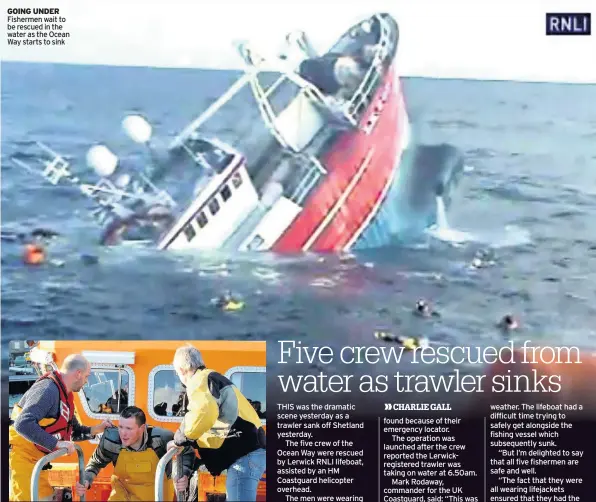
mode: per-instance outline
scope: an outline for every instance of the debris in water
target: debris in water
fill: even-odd
[[[94,265],[98,263],[99,263],[99,258],[94,255],[84,254],[82,255],[81,256],[81,261],[86,265]]]

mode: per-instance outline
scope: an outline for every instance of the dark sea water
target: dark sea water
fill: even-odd
[[[106,142],[113,151],[133,157],[134,147],[121,131],[120,121],[130,110],[144,113],[164,137],[175,133],[209,104],[236,76],[225,71],[98,67],[39,64],[2,63],[2,230],[22,231],[45,226],[63,234],[48,247],[50,258],[65,264],[27,268],[21,262],[22,245],[2,241],[2,332],[4,341],[12,339],[266,339],[299,338],[305,343],[374,344],[373,332],[378,329],[425,335],[444,344],[487,345],[502,343],[502,336],[493,326],[504,314],[512,312],[521,319],[522,331],[516,336],[553,343],[596,348],[596,150],[596,86],[404,78],[405,93],[416,139],[425,144],[447,143],[459,149],[472,170],[464,175],[448,213],[450,227],[468,236],[462,245],[433,238],[410,245],[400,245],[343,256],[208,255],[196,256],[127,248],[98,248],[98,233],[79,195],[66,189],[55,189],[11,164],[11,155],[31,151],[33,141],[42,141],[58,151],[83,161],[86,149],[96,141]],[[213,309],[209,300],[227,288],[244,297],[248,305],[242,312],[226,313]],[[423,296],[438,307],[443,317],[429,322],[411,316],[412,305]],[[468,268],[478,250],[493,251],[495,264],[478,270]],[[99,264],[89,266],[81,261],[82,253],[99,256]],[[230,124],[215,124],[223,130]]]

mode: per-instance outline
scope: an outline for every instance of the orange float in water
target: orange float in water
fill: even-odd
[[[42,246],[35,244],[26,244],[23,259],[26,265],[37,265],[42,264],[45,260],[45,252]]]

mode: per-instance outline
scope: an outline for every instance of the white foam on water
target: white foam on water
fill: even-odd
[[[260,266],[259,268],[251,270],[251,275],[256,278],[266,283],[272,284],[276,284],[280,283],[282,278],[282,273],[278,272],[273,269],[264,268]]]
[[[428,228],[426,232],[430,237],[440,241],[447,242],[457,247],[469,243],[479,243],[487,245],[494,248],[514,247],[531,243],[531,236],[529,231],[521,227],[513,225],[506,225],[503,230],[472,233],[465,231],[452,228],[449,224],[444,201],[442,197],[437,197],[437,207],[436,224]]]
[[[315,279],[310,282],[310,286],[322,288],[332,288],[336,286],[337,286],[337,282],[334,280],[329,278],[321,277]]]
[[[438,240],[450,243],[457,246],[474,240],[474,236],[467,232],[451,228],[448,221],[445,203],[442,197],[438,196],[436,199],[437,206],[436,223],[427,229],[426,233],[431,237]]]
[[[495,248],[513,247],[528,244],[532,242],[531,235],[528,230],[518,226],[512,225],[506,225],[503,232],[496,234],[492,234],[486,242]]]

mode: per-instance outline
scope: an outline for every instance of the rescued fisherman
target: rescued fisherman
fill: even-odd
[[[171,431],[157,427],[147,426],[145,413],[138,407],[130,406],[121,411],[118,427],[107,428],[86,467],[83,482],[76,483],[76,491],[79,496],[85,495],[85,491],[89,488],[100,471],[110,463],[114,464],[114,471],[111,479],[112,489],[108,501],[148,501],[154,499],[154,489],[157,464],[167,451],[167,444],[174,436]],[[183,476],[173,483],[168,483],[164,478],[164,500],[173,500],[174,490],[183,491],[187,488],[195,458],[194,450],[189,447],[182,450]],[[172,477],[171,461],[166,468],[166,474],[168,478]]]
[[[184,346],[176,350],[173,363],[176,373],[187,389],[188,403],[188,410],[179,429],[169,447],[191,445],[198,450],[200,457],[208,471],[215,477],[227,468],[226,501],[255,501],[259,481],[265,470],[266,464],[265,448],[266,446],[265,431],[261,425],[261,420],[253,407],[236,386],[224,376],[212,370],[206,368],[201,352],[192,346]]]
[[[9,500],[14,501],[32,501],[30,489],[32,471],[38,460],[56,449],[67,448],[69,455],[75,452],[73,441],[82,441],[102,432],[113,424],[107,420],[93,427],[81,426],[75,415],[73,392],[79,392],[86,383],[90,373],[90,365],[83,355],[69,355],[65,360],[60,370],[47,373],[37,380],[14,407],[11,418],[14,423],[9,427],[9,441],[10,445],[9,462],[11,475]],[[48,470],[42,470],[39,480],[39,500],[52,500],[54,491],[48,480]]]

